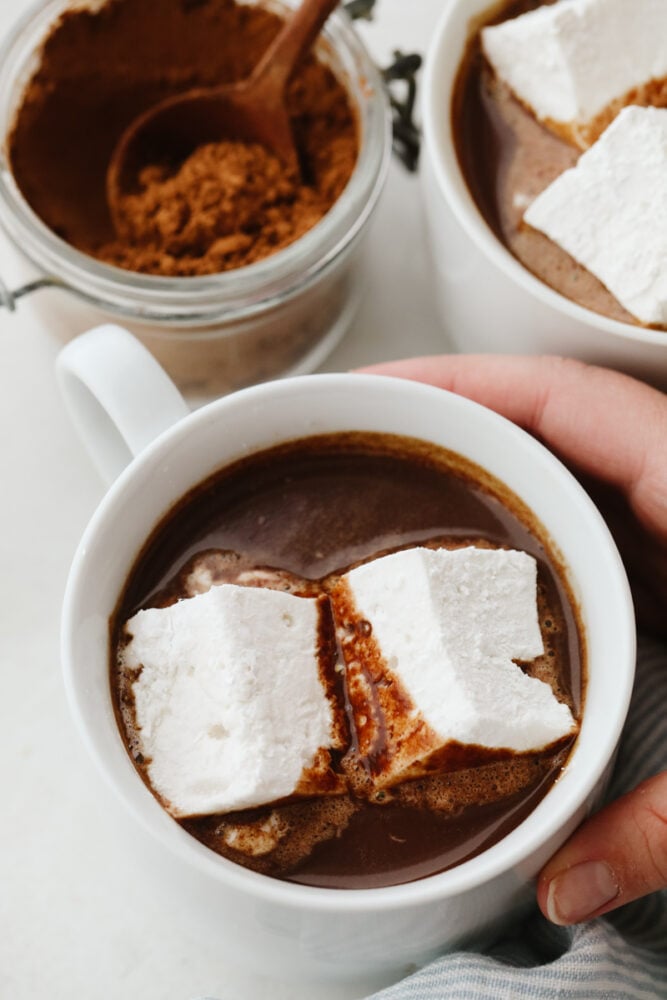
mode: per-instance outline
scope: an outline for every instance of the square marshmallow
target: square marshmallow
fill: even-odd
[[[369,756],[375,785],[391,785],[451,742],[520,752],[542,749],[574,731],[575,724],[568,706],[558,701],[549,685],[524,673],[514,660],[529,661],[544,652],[536,605],[536,562],[524,552],[468,547],[454,550],[407,549],[365,564],[348,573],[333,600],[366,624],[360,641],[351,636],[342,642],[361,753]],[[368,681],[368,669],[373,673],[374,695]]]
[[[564,172],[534,200],[524,215],[525,222],[544,233],[599,279],[628,311],[644,324],[667,325],[667,109],[629,107],[624,109],[596,143],[581,156],[576,166]]]
[[[579,143],[587,146],[586,128],[609,108],[616,110],[625,103],[650,103],[650,87],[667,77],[667,7],[663,0],[560,0],[497,25],[485,27],[481,34],[483,51],[498,75],[539,120],[571,135]]]
[[[165,608],[141,610],[125,624],[131,638],[121,654],[125,668],[141,670],[133,686],[137,724],[151,782],[173,816],[181,817],[225,812],[265,804],[303,790],[316,792],[318,768],[326,770],[329,760],[327,750],[337,739],[334,713],[320,678],[318,652],[319,602],[268,589],[223,585]]]

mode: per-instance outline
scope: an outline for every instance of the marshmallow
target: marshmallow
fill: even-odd
[[[667,76],[667,10],[663,0],[560,0],[502,23],[484,28],[481,33],[483,51],[498,75],[539,120],[561,132],[569,132],[578,144],[588,145],[587,128],[604,112],[629,103],[650,103],[650,89]]]
[[[140,611],[125,624],[131,639],[121,652],[123,668],[141,671],[132,685],[141,746],[152,786],[173,816],[182,817],[231,811],[265,804],[296,794],[330,790],[328,748],[338,740],[334,713],[320,678],[318,654],[319,602],[268,589],[223,585],[170,606]]]
[[[562,174],[535,199],[524,215],[525,222],[544,233],[599,279],[628,311],[644,324],[667,325],[667,109],[629,107],[623,110],[594,146],[581,156],[576,166]]]
[[[367,756],[375,786],[389,785],[415,773],[415,765],[427,763],[429,756],[453,743],[524,752],[543,748],[574,732],[575,724],[569,708],[558,701],[549,685],[524,673],[512,660],[529,661],[544,652],[536,605],[536,562],[524,552],[468,547],[453,550],[407,549],[365,564],[349,572],[332,598],[347,631],[342,637],[350,698],[354,710],[360,756]]]
[[[301,596],[314,596],[313,581],[308,581],[286,570],[269,567],[258,567],[249,563],[232,550],[210,549],[196,554],[186,565],[180,574],[179,583],[179,593],[185,597],[192,597],[198,594],[207,592],[212,586],[227,584],[261,587],[289,592]]]

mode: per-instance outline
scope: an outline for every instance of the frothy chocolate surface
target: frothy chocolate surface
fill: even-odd
[[[150,787],[138,746],[131,687],[134,678],[118,667],[117,649],[122,643],[122,624],[140,608],[164,605],[222,583],[276,587],[307,597],[330,592],[339,575],[362,561],[414,544],[453,547],[475,545],[524,549],[538,561],[538,609],[546,653],[522,668],[546,681],[579,718],[583,694],[584,656],[577,619],[555,555],[528,511],[498,483],[456,455],[406,439],[370,434],[350,434],[306,439],[253,456],[227,468],[184,498],[159,526],[136,561],[112,624],[111,678],[121,732],[140,773]],[[352,748],[334,755],[334,764],[351,790],[341,794],[336,784],[329,795],[229,814],[184,820],[181,825],[214,851],[260,872],[301,883],[338,888],[358,888],[402,883],[444,870],[495,843],[525,817],[556,780],[572,746],[569,741],[542,753],[517,754],[466,747],[455,748],[431,773],[369,796],[365,794],[365,762]],[[323,617],[321,642],[334,650],[338,637]],[[330,683],[338,686],[342,706],[352,710],[341,676],[331,676]]]
[[[575,165],[581,151],[539,123],[512,95],[508,87],[497,78],[482,54],[479,31],[483,25],[500,23],[555,0],[513,0],[492,8],[476,26],[460,69],[451,109],[453,130],[460,165],[473,198],[486,221],[496,235],[528,270],[571,301],[615,320],[640,325],[638,320],[626,311],[598,279],[546,236],[522,222],[523,214],[530,203],[565,170]],[[652,100],[663,106],[667,97],[666,88],[657,85]]]

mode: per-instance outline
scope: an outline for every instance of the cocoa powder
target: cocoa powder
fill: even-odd
[[[229,141],[200,146],[179,169],[157,162],[142,173],[142,188],[125,200],[126,233],[115,236],[106,201],[105,178],[108,160],[123,129],[142,111],[164,98],[196,86],[212,86],[247,78],[283,22],[276,14],[261,7],[237,4],[230,0],[111,0],[97,10],[71,8],[55,23],[42,48],[39,66],[24,93],[8,143],[11,168],[22,194],[43,222],[73,247],[114,265],[145,273],[188,276],[219,272],[253,263],[294,242],[326,214],[344,189],[355,166],[359,144],[356,119],[347,91],[330,70],[311,55],[297,69],[287,91],[288,110],[303,169],[303,180],[292,177],[275,156],[261,146]]]

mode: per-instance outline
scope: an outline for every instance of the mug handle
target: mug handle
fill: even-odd
[[[147,349],[125,329],[111,323],[92,329],[69,342],[60,352],[56,361],[56,375],[69,414],[96,467],[107,483],[111,483],[132,459],[163,431],[187,415],[191,411],[177,388]]]

